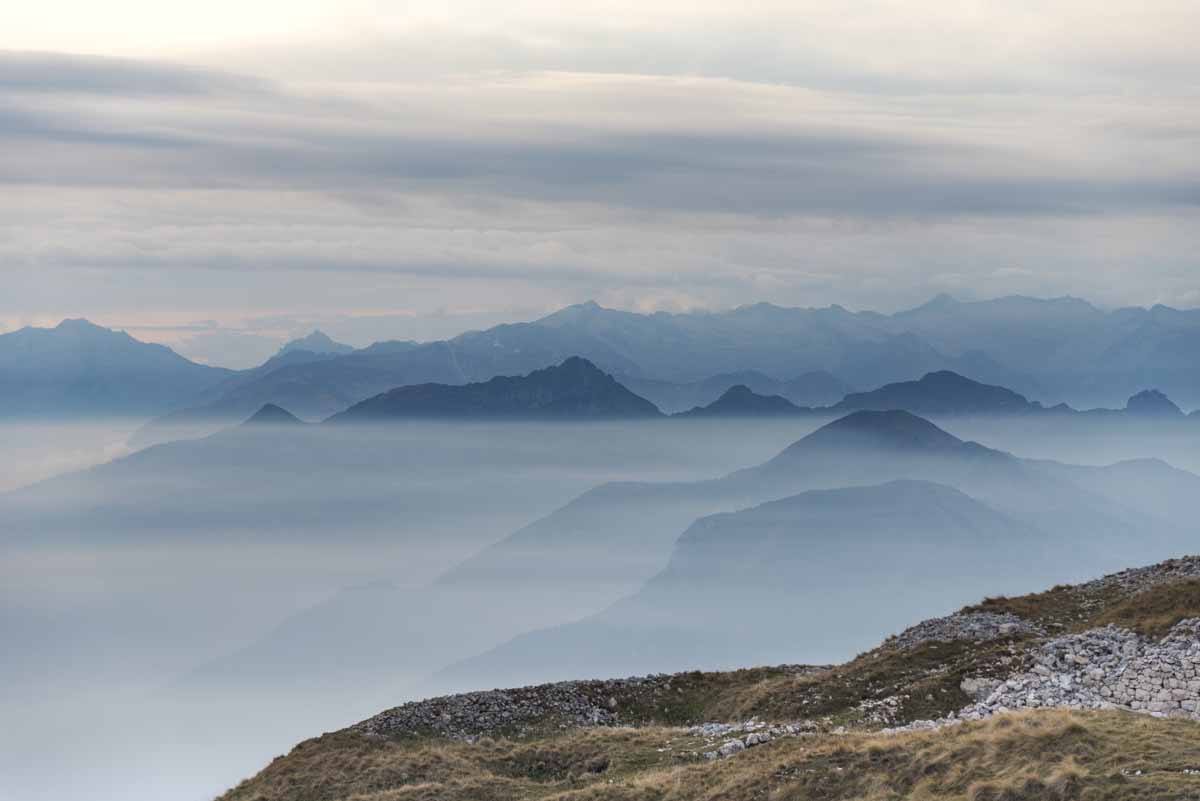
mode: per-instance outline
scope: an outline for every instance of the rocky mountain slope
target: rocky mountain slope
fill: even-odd
[[[404,704],[334,733],[304,742],[220,798],[224,801],[451,799],[891,799],[902,797],[949,799],[1186,799],[1200,790],[1200,560],[1192,556],[1027,596],[991,598],[948,617],[921,622],[844,664],[829,667],[787,665],[719,673],[695,672],[606,681],[582,681],[466,694]]]

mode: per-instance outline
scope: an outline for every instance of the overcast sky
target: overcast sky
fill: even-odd
[[[894,310],[945,291],[964,299],[1008,294],[1079,295],[1103,306],[1200,303],[1200,2],[1158,0],[962,2],[412,2],[40,1],[5,9],[0,45],[0,331],[82,315],[207,361],[239,366],[262,360],[285,338],[319,326],[354,345],[392,337],[434,338],[587,300],[629,309],[721,308],[754,301]]]

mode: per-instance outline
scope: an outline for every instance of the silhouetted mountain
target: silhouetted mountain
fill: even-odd
[[[286,410],[274,404],[266,404],[243,424],[248,426],[261,425],[284,425],[303,424],[303,422]]]
[[[668,381],[688,381],[723,372],[752,369],[771,375],[796,374],[804,370],[824,369],[857,386],[872,386],[948,369],[982,382],[1007,386],[1047,404],[1066,400],[1077,407],[1114,406],[1150,382],[1189,404],[1200,403],[1200,310],[1126,308],[1106,313],[1075,298],[1041,299],[1014,297],[963,303],[945,295],[916,309],[891,315],[849,311],[836,305],[823,309],[797,309],[758,304],[726,312],[640,315],[604,309],[593,304],[567,309],[539,322],[561,330],[584,331],[603,338],[640,365],[640,375]]]
[[[449,340],[429,343],[392,341],[378,343],[351,353],[306,360],[259,372],[250,379],[232,382],[228,390],[215,397],[202,397],[196,404],[147,425],[134,441],[139,446],[176,437],[179,430],[195,434],[208,433],[245,418],[266,403],[275,403],[306,419],[326,418],[364,400],[397,387],[427,383],[460,384],[483,381],[501,375],[518,375],[559,363],[572,356],[582,356],[607,371],[638,374],[639,367],[604,342],[587,335],[551,329],[531,323],[501,325],[482,332],[469,332]]]
[[[754,393],[744,385],[736,385],[728,390],[713,403],[703,407],[696,407],[688,411],[679,413],[674,416],[691,418],[696,417],[764,417],[797,415],[807,412],[780,395],[767,396]]]
[[[833,408],[837,411],[902,409],[916,414],[938,416],[961,415],[984,415],[1025,413],[1041,410],[1041,405],[1031,403],[1024,397],[1003,387],[982,384],[949,371],[928,373],[919,380],[889,384],[873,391],[850,394]]]
[[[28,327],[0,336],[0,417],[65,417],[146,416],[160,413],[187,400],[231,375],[232,371],[193,363],[163,345],[140,342],[125,333],[97,326],[85,320],[65,320],[53,329]]]
[[[453,684],[531,682],[585,675],[632,675],[669,669],[730,668],[794,661],[799,652],[807,662],[830,662],[858,652],[915,617],[936,615],[991,592],[1032,589],[1090,572],[1086,559],[1062,559],[1069,549],[1038,530],[1002,514],[952,488],[927,482],[897,481],[881,485],[807,492],[740,511],[697,519],[676,541],[667,566],[634,594],[581,621],[520,635],[506,644],[448,670],[439,678]],[[883,605],[868,599],[888,598]]]
[[[1173,502],[1165,505],[1115,481],[1107,498],[1052,465],[1028,461],[957,438],[908,412],[862,412],[847,416],[803,438],[766,463],[710,481],[678,483],[609,483],[583,494],[564,507],[497,542],[421,589],[377,588],[366,594],[341,595],[288,621],[277,632],[207,673],[208,682],[226,675],[275,681],[284,669],[297,681],[305,680],[296,665],[307,663],[308,676],[371,671],[361,659],[349,665],[345,654],[369,653],[374,664],[401,665],[409,677],[483,652],[528,628],[552,626],[593,614],[629,594],[664,567],[678,534],[699,517],[752,506],[810,490],[866,486],[903,479],[938,482],[964,493],[1056,541],[1084,550],[1104,565],[1126,562],[1132,554],[1169,554],[1189,540],[1190,500],[1200,489],[1200,477],[1189,476],[1190,488],[1171,490]],[[1090,475],[1100,468],[1076,468]]]
[[[673,413],[709,405],[734,386],[743,385],[758,395],[780,395],[800,407],[831,406],[853,390],[850,386],[826,371],[811,371],[786,381],[778,380],[757,370],[744,370],[735,372],[719,374],[698,382],[682,383],[618,375],[619,380],[631,390],[653,402],[664,412]]]
[[[1160,391],[1151,389],[1142,391],[1130,397],[1125,408],[1126,413],[1142,417],[1173,419],[1185,417],[1182,410],[1164,394]]]
[[[305,351],[316,354],[335,354],[339,355],[352,352],[356,349],[351,346],[336,342],[319,330],[315,330],[307,336],[290,341],[280,348],[276,356],[281,355],[294,351]]]
[[[559,365],[516,377],[497,377],[485,382],[462,385],[426,384],[399,387],[359,403],[330,418],[330,422],[356,422],[419,418],[493,419],[498,418],[536,419],[570,419],[583,420],[657,417],[661,414],[654,405],[630,391],[586,359],[571,357]]]
[[[774,393],[781,395],[801,407],[816,407],[832,405],[849,393],[853,391],[853,387],[826,370],[816,370],[804,373],[783,383],[778,392]]]
[[[306,418],[324,417],[395,386],[429,382],[461,384],[540,369],[577,354],[629,383],[629,388],[672,412],[707,404],[734,384],[743,383],[759,394],[779,394],[800,405],[831,404],[840,398],[832,385],[790,388],[761,385],[753,378],[826,373],[859,388],[909,380],[918,375],[949,370],[978,382],[1009,387],[1049,405],[1065,400],[1078,407],[1115,406],[1139,388],[1153,383],[1190,405],[1200,405],[1200,311],[1182,311],[1160,307],[1103,312],[1073,298],[1046,300],[1018,297],[966,303],[942,297],[919,308],[891,315],[826,308],[785,308],[763,303],[723,312],[657,313],[645,315],[607,309],[592,303],[569,307],[534,322],[503,325],[434,343],[385,343],[329,359],[311,369],[283,368],[282,374],[258,376],[217,397],[201,396],[177,421],[206,421],[210,428],[246,417],[266,402],[278,403]],[[718,379],[712,388],[695,386],[729,373],[742,376]]]
[[[450,383],[462,382],[462,375],[445,343],[428,345],[406,342],[380,343],[346,355],[322,355],[304,351],[294,351],[277,356],[246,377],[238,376],[228,381],[226,391],[200,405],[174,412],[149,423],[131,440],[137,447],[180,437],[180,431],[194,436],[211,433],[234,421],[245,419],[266,403],[275,403],[307,419],[320,419],[347,408],[357,402],[397,386],[434,380]]]

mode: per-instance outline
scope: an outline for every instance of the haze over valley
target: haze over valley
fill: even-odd
[[[895,382],[854,386],[832,370],[848,362],[746,347],[744,368],[701,378],[674,370],[655,375],[657,339],[596,329],[613,318],[632,331],[650,319],[585,305],[520,328],[522,347],[498,348],[507,328],[440,344],[349,348],[317,333],[287,345],[256,369],[214,372],[190,397],[106,407],[94,416],[52,401],[87,383],[120,400],[127,376],[152,384],[187,361],[84,323],[0,336],[0,347],[85,349],[74,358],[13,363],[9,381],[38,369],[43,416],[9,406],[5,425],[44,447],[0,498],[4,520],[4,635],[23,646],[4,662],[5,700],[25,725],[7,736],[5,774],[18,777],[23,798],[57,798],[102,783],[117,797],[196,797],[190,787],[215,792],[303,733],[347,723],[397,700],[481,686],[689,669],[725,669],[790,661],[824,664],[844,660],[918,618],[942,614],[988,593],[1022,592],[1189,552],[1192,546],[1200,420],[1155,388],[1137,389],[1110,409],[1078,409],[952,371],[940,357]],[[302,400],[343,375],[382,381],[408,369],[421,379],[322,411]],[[83,716],[67,743],[104,738],[60,783],[41,781],[67,709]],[[761,308],[693,320],[714,351],[742,335],[727,321],[748,315],[756,337],[770,324]],[[477,365],[471,375],[412,366],[420,349]],[[766,315],[784,327],[830,312],[773,309]],[[247,387],[261,404],[242,419],[226,420]],[[634,379],[562,350],[571,346],[642,377]],[[1009,375],[1036,374],[1024,361],[1003,369],[981,354],[976,361]],[[586,320],[585,332],[559,340],[556,327],[573,318]],[[190,723],[164,743],[155,734],[181,715]],[[1010,299],[998,303],[1054,310],[1062,304]],[[137,766],[150,741],[157,742],[153,770]],[[238,738],[227,738],[228,721],[245,715]],[[533,365],[529,373],[494,373],[514,363]],[[865,347],[886,351],[906,331]]]
[[[1200,48],[1200,5],[1185,0],[1019,3],[606,0],[602,3],[472,2],[41,0],[5,10],[0,71],[0,801],[1114,801],[1200,798]]]

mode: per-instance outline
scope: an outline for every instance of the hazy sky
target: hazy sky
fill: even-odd
[[[41,0],[5,10],[0,45],[0,330],[82,315],[210,361],[241,365],[261,359],[284,337],[318,326],[357,345],[384,337],[436,337],[589,299],[633,309],[724,307],[752,301],[894,309],[945,291],[961,297],[1076,294],[1102,304],[1200,305],[1200,50],[1200,6],[1195,0],[1080,2],[504,2],[68,2]]]

